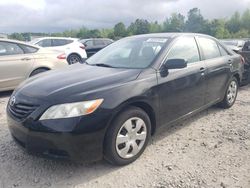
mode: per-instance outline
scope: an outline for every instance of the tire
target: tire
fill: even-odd
[[[82,59],[79,55],[75,54],[73,54],[69,55],[69,57],[67,59],[67,60],[70,65],[73,64],[78,63],[82,63]]]
[[[219,106],[226,109],[232,107],[236,100],[238,92],[239,85],[237,80],[234,76],[230,81],[228,85],[227,86],[226,93],[225,93],[223,101],[220,104],[219,102]]]
[[[108,162],[112,164],[121,166],[122,165],[126,165],[133,162],[142,154],[146,147],[148,142],[151,135],[151,123],[149,118],[145,111],[137,107],[130,107],[122,112],[113,120],[111,125],[108,129],[105,137],[104,146],[104,157]]]
[[[40,68],[35,70],[30,74],[30,77],[34,76],[41,73],[48,71],[49,70],[44,68]]]

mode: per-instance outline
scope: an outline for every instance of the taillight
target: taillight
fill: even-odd
[[[64,53],[59,55],[56,57],[59,59],[66,59],[66,54]]]
[[[241,63],[244,64],[245,64],[245,60],[243,56],[241,56]]]
[[[81,45],[80,48],[84,50],[85,50],[85,46],[83,45]]]

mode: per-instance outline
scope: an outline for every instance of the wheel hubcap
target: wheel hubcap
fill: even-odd
[[[121,158],[130,158],[138,154],[144,145],[147,135],[147,128],[145,123],[142,119],[135,117],[127,120],[121,127],[118,133],[116,140],[116,150],[118,154]]]
[[[235,100],[237,93],[237,83],[234,81],[232,81],[229,86],[227,93],[227,99],[229,104],[232,104]]]
[[[80,61],[78,57],[76,56],[72,56],[72,58],[71,56],[69,60],[70,64],[72,64],[79,63]]]

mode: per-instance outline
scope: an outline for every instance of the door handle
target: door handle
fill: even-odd
[[[23,61],[28,61],[32,59],[30,58],[26,57],[21,59]]]
[[[204,73],[205,72],[205,68],[203,67],[201,67],[200,70],[201,73]]]
[[[205,70],[207,70],[203,67],[201,67],[200,70],[201,75],[204,76],[205,74]]]

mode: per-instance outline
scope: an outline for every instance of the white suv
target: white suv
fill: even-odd
[[[35,39],[30,42],[31,44],[36,45],[47,48],[55,50],[62,51],[65,53],[65,57],[70,65],[71,64],[82,62],[85,58],[86,60],[87,56],[84,45],[77,40],[80,40],[76,38],[72,38],[54,37],[42,37],[44,38],[39,38]]]

